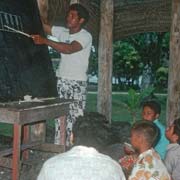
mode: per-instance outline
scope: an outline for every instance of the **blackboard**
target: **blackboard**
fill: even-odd
[[[0,0],[0,102],[8,101],[12,101],[22,99],[26,94],[31,95],[34,97],[48,97],[57,96],[56,83],[55,72],[54,74],[52,63],[48,51],[48,47],[44,45],[35,45],[31,38],[25,36],[11,31],[5,28],[6,25],[13,28],[24,32],[28,34],[39,34],[44,35],[42,25],[40,19],[38,8],[36,0]]]

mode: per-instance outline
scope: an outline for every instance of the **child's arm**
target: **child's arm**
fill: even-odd
[[[130,155],[130,154],[134,154],[135,152],[135,151],[131,144],[130,144],[126,142],[124,144],[124,150],[125,154]]]

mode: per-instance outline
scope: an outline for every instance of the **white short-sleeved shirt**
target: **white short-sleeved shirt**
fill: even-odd
[[[46,161],[42,168],[38,177],[37,180],[125,180],[125,177],[120,165],[115,161],[108,156],[100,153],[93,148],[89,147],[81,146],[75,146],[70,150],[64,153],[57,155],[54,157]]]
[[[51,31],[53,36],[55,36],[58,40],[59,42],[70,43],[74,41],[76,41],[80,43],[82,47],[82,50],[79,51],[71,54],[65,54],[61,53],[61,61],[59,66],[56,72],[56,76],[59,77],[66,79],[73,80],[86,81],[87,79],[87,72],[89,59],[92,43],[92,37],[90,33],[84,29],[81,29],[79,32],[72,34],[69,33],[69,29],[62,27],[57,26],[53,26]]]

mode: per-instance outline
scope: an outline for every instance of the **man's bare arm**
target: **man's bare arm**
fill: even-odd
[[[61,53],[67,54],[71,54],[79,51],[82,50],[82,47],[80,43],[76,41],[74,41],[70,44],[59,42],[55,42],[46,38],[43,37],[39,35],[31,35],[32,38],[35,44],[43,45],[44,44],[49,46]]]

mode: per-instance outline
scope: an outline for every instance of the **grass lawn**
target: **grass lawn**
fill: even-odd
[[[121,102],[126,102],[127,100],[127,94],[113,94],[112,97],[112,120],[115,121],[125,121],[132,122],[132,118],[128,110],[124,106],[123,107]],[[97,111],[97,94],[93,93],[94,94],[89,93],[87,97],[87,106],[86,111]],[[158,99],[161,104],[162,111],[160,117],[160,121],[164,124],[166,124],[165,119],[166,121],[166,96],[164,95],[157,95]],[[9,125],[4,123],[0,123],[0,134],[6,135],[8,136],[12,136],[13,128],[12,130],[12,125]],[[141,120],[141,110],[140,107],[137,111],[137,119]],[[55,125],[54,124],[54,121],[50,120],[52,121],[48,121],[48,125],[51,126]]]
[[[127,94],[113,94],[112,97],[112,121],[125,121],[132,122],[132,116],[131,116],[129,111],[123,105],[122,107],[122,102],[125,103],[127,102]],[[164,124],[166,124],[166,100],[167,96],[165,95],[157,95],[158,101],[160,102],[162,110],[161,109],[160,121]],[[89,111],[98,111],[96,110],[97,100],[97,94],[88,94],[87,99],[87,106],[86,110]],[[137,111],[137,120],[141,120],[141,109],[140,107]]]

